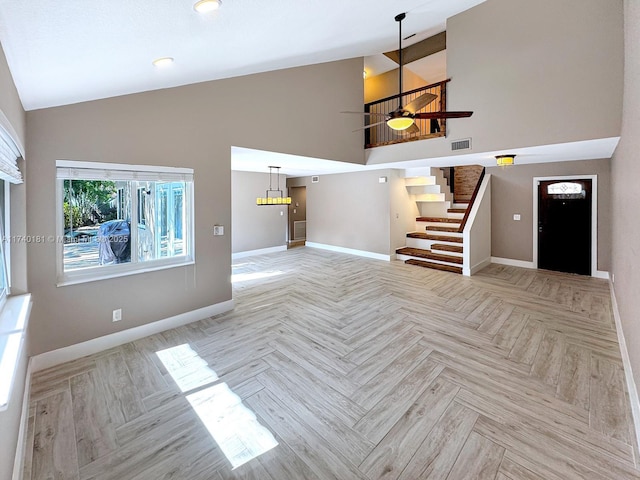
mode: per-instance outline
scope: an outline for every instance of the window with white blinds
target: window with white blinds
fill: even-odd
[[[21,154],[18,148],[7,132],[0,126],[0,179],[12,183],[22,183],[22,176],[17,164],[17,159],[21,157]]]
[[[193,263],[194,255],[193,234],[193,170],[186,168],[161,167],[66,161],[56,162],[57,192],[57,221],[58,285],[63,285],[114,277]]]
[[[10,289],[10,233],[9,229],[10,221],[10,183],[22,183],[22,176],[16,162],[22,155],[12,138],[3,127],[9,123],[0,110],[0,310],[2,314],[0,318],[0,412],[7,408],[15,376],[17,360],[23,348],[28,312],[15,306],[22,305],[22,296],[15,297],[9,297]]]

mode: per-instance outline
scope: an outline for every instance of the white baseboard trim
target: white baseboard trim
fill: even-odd
[[[387,261],[391,261],[391,255],[386,255],[377,253],[342,247],[312,242],[306,242],[306,246],[308,247],[326,250],[354,255],[374,259]]]
[[[280,246],[272,247],[254,250],[232,253],[232,259],[244,258],[245,257],[272,253],[279,252],[287,250],[287,245],[282,245]]]
[[[488,257],[469,268],[463,268],[463,275],[465,276],[469,276],[473,275],[484,268],[492,263],[492,257]]]
[[[534,262],[524,261],[512,259],[497,257],[491,257],[491,263],[501,264],[502,265],[512,266],[524,268],[535,269]]]
[[[33,372],[35,372],[108,349],[158,333],[232,310],[234,306],[233,299],[198,309],[140,326],[100,337],[87,341],[41,354],[32,357]]]
[[[538,269],[534,262],[530,262],[498,257],[491,257],[491,263],[513,266],[532,269]],[[609,280],[610,276],[608,271],[603,271],[597,270],[591,277],[605,279]]]
[[[631,405],[632,414],[636,436],[636,440],[640,446],[640,401],[637,388],[635,382],[622,326],[621,319],[613,285],[611,281],[609,281],[613,311],[618,340],[622,359],[624,372]]]
[[[32,361],[31,357],[28,361],[23,397],[19,431],[16,446],[16,451],[12,476],[12,480],[22,480],[24,466],[29,414],[29,404],[32,369]]]

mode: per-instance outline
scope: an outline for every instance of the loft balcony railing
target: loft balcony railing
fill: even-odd
[[[365,130],[365,148],[371,148],[380,146],[446,136],[446,119],[432,120],[417,120],[416,124],[421,131],[410,134],[393,130],[385,124],[375,126]],[[406,105],[424,93],[431,93],[439,97],[418,112],[429,112],[446,111],[446,85],[450,80],[445,80],[402,93],[402,104]],[[365,104],[365,112],[388,114],[397,109],[399,95],[395,95]],[[374,116],[365,116],[365,126],[380,121],[380,117]]]

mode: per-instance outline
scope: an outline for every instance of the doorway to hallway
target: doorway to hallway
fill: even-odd
[[[305,244],[306,236],[306,186],[298,186],[296,187],[289,187],[289,195],[292,200],[288,210],[289,218],[289,224],[288,228],[289,234],[289,239],[288,243],[289,247],[302,246]]]

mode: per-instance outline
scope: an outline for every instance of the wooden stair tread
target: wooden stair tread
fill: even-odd
[[[405,264],[407,264],[419,266],[453,273],[462,274],[462,268],[448,265],[444,265],[426,261],[422,260],[413,259],[405,260]]]
[[[443,244],[432,244],[431,246],[431,250],[448,251],[448,252],[463,253],[463,248],[462,246]]]
[[[451,223],[460,223],[461,219],[448,218],[442,217],[417,217],[416,220],[418,222],[430,222]]]
[[[412,232],[405,235],[409,238],[414,238],[426,240],[432,240],[449,242],[456,243],[463,243],[463,237],[455,237],[440,235],[431,235],[427,233],[423,232]]]
[[[466,208],[451,208],[446,210],[449,213],[457,213],[462,214],[466,213]]]
[[[462,264],[464,258],[460,257],[443,254],[434,253],[430,250],[408,247],[404,247],[396,250],[396,253],[399,254],[417,257],[446,262],[454,263],[458,264]]]
[[[427,232],[428,231],[437,231],[454,233],[458,233],[459,227],[452,227],[436,226],[432,226],[430,225],[426,227]]]

